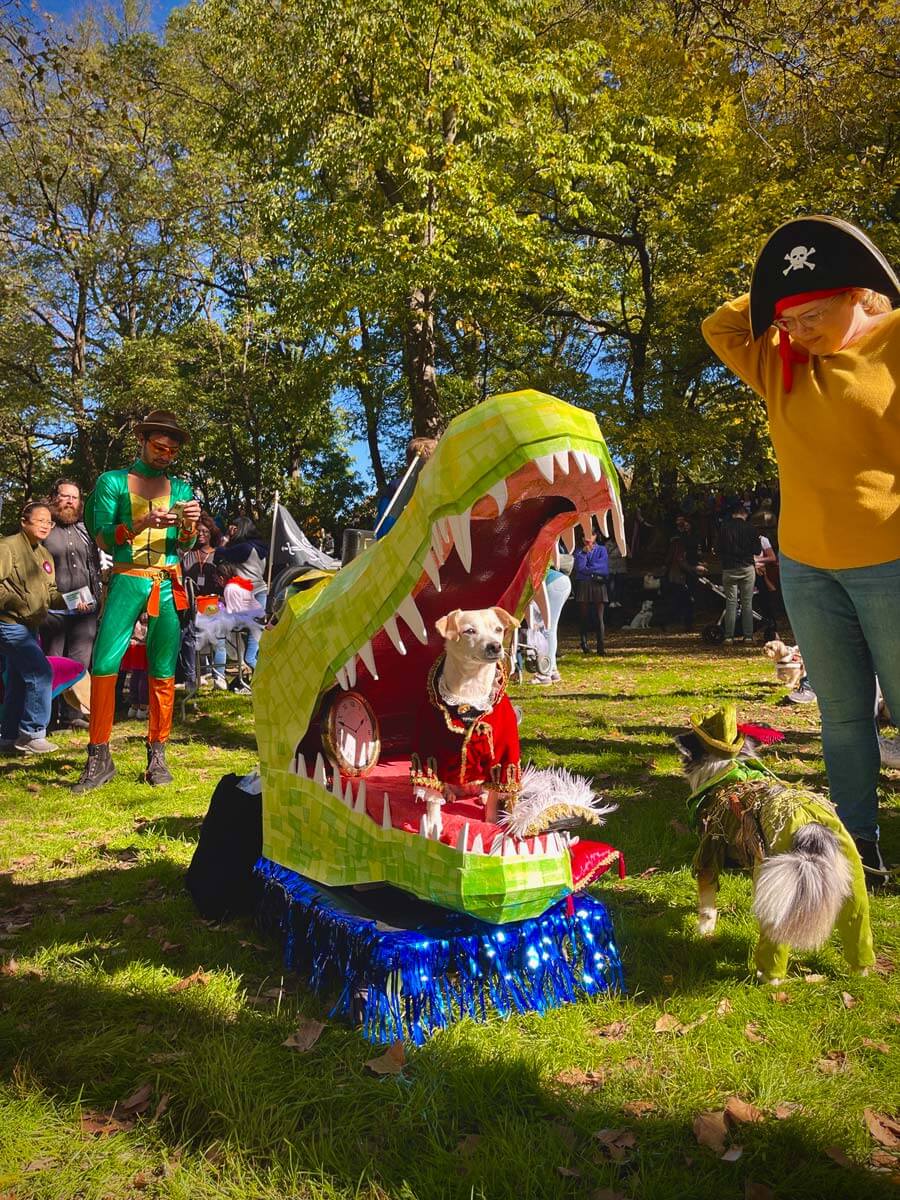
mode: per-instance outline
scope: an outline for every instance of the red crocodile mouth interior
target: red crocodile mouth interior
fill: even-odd
[[[378,764],[365,774],[365,810],[380,827],[385,819],[387,797],[391,826],[412,834],[419,834],[425,805],[414,798],[410,777],[411,734],[418,705],[427,704],[426,682],[429,669],[443,650],[443,641],[435,629],[435,620],[455,609],[476,609],[499,606],[515,612],[529,583],[540,584],[558,537],[576,522],[578,514],[606,509],[610,502],[608,484],[577,477],[546,484],[529,465],[509,478],[510,501],[499,516],[492,501],[476,503],[471,524],[471,570],[466,570],[454,544],[440,570],[440,592],[424,570],[413,594],[428,635],[427,644],[406,637],[406,654],[400,655],[383,629],[371,639],[378,675],[375,679],[360,658],[354,690],[364,696],[378,716],[382,748]],[[560,853],[563,842],[547,835],[524,839],[505,838],[502,826],[483,820],[483,805],[475,798],[447,802],[441,809],[442,827],[438,840],[455,848],[525,857]],[[297,760],[302,754],[306,776],[312,777],[318,755],[325,758],[320,719],[338,688],[326,692],[297,750]],[[353,798],[358,797],[359,779],[342,773],[341,789],[350,784]],[[334,766],[327,762],[325,786],[332,791]]]

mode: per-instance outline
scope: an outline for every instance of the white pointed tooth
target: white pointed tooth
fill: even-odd
[[[591,515],[581,516],[579,522],[585,537],[587,538],[593,537],[593,528]]]
[[[397,652],[402,655],[406,655],[406,648],[400,636],[395,616],[390,616],[384,625],[384,629]]]
[[[566,547],[569,554],[573,554],[575,549],[575,527],[573,526],[563,531],[562,536],[563,543]]]
[[[488,490],[486,494],[493,498],[498,510],[498,516],[504,512],[508,499],[508,492],[505,480],[501,480]]]
[[[313,777],[315,782],[324,788],[327,787],[324,761],[321,753],[317,753]]]
[[[471,516],[471,508],[460,514],[452,514],[448,517],[455,547],[461,563],[466,572],[470,572],[472,561],[471,530],[470,522]]]
[[[441,539],[444,546],[452,545],[453,541],[452,531],[448,517],[440,517],[436,522]]]
[[[343,802],[347,808],[352,810],[354,801],[352,781],[348,778],[343,798]]]
[[[494,835],[489,853],[490,856],[498,856],[502,853],[504,838],[500,833]]]
[[[577,845],[580,840],[580,836],[570,836],[567,844],[571,847]]]
[[[359,814],[366,814],[366,784],[364,779],[360,779],[355,800],[353,806],[353,811]]]
[[[584,451],[580,450],[573,450],[571,453],[577,468],[583,475],[587,468],[586,455]]]
[[[568,451],[557,451],[553,455],[556,468],[564,475],[569,475],[569,458]]]
[[[546,842],[539,836],[535,836],[533,843],[533,852],[534,856],[543,856],[546,851]]]
[[[627,545],[622,512],[620,504],[617,501],[612,508],[612,520],[616,543],[620,552],[623,557],[627,557]]]
[[[560,570],[560,554],[558,540],[554,543],[552,559],[554,569]]]
[[[352,654],[345,664],[344,670],[346,673],[349,687],[352,688],[356,686],[357,673],[356,668],[356,656]]]
[[[339,684],[343,690],[348,690],[349,686],[349,678],[345,667],[340,667],[336,673],[336,677]]]
[[[336,765],[333,770],[332,783],[331,790],[333,795],[339,800],[343,801],[343,791],[341,777],[339,768]]]
[[[429,837],[439,841],[442,833],[442,815],[439,807],[437,812],[433,814],[430,824]]]
[[[421,616],[411,595],[407,595],[398,607],[397,615],[402,618],[420,643],[426,644],[428,639],[427,631]]]
[[[464,853],[468,850],[468,840],[469,828],[468,823],[464,823],[459,832],[457,839],[456,847],[457,851]]]
[[[424,838],[428,838],[428,822],[427,815],[423,813],[421,816],[419,826],[419,835]]]
[[[511,838],[505,838],[502,851],[502,857],[517,857],[516,847],[513,839]]]
[[[534,462],[540,473],[547,482],[552,484],[554,481],[554,455],[551,453],[535,457]]]
[[[423,566],[436,591],[441,592],[441,585],[439,568],[439,564],[430,548],[426,553]]]
[[[519,856],[525,858],[531,857],[531,850],[526,840],[520,840],[517,847]]]
[[[559,855],[562,850],[562,845],[556,832],[550,832],[547,836],[546,842],[548,854]]]
[[[383,796],[383,804],[382,827],[383,829],[387,830],[392,828],[390,801],[389,795],[385,792]]]
[[[602,477],[602,467],[598,457],[589,453],[586,456],[586,463],[589,472],[595,482],[599,482]]]
[[[534,598],[540,612],[546,629],[550,629],[551,625],[551,621],[549,599],[545,582],[542,581],[534,594]]]
[[[442,562],[444,557],[444,540],[441,533],[439,522],[436,521],[432,526],[431,533],[431,546],[432,552],[438,562]]]
[[[479,832],[475,837],[471,846],[470,853],[474,854],[483,855],[484,853],[482,836]]]
[[[303,754],[298,752],[295,758],[295,774],[300,778],[304,779],[308,778],[305,761]]]
[[[600,512],[593,513],[594,518],[603,537],[607,539],[609,535],[608,516],[609,510],[605,509]]]
[[[374,680],[378,679],[373,649],[370,640],[364,643],[360,648],[359,655],[368,670],[370,675]]]

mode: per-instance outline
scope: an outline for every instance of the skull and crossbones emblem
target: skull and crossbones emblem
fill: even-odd
[[[783,270],[783,275],[787,275],[791,271],[801,270],[806,267],[811,270],[815,270],[816,263],[810,261],[810,257],[815,251],[815,247],[808,247],[801,245],[797,245],[789,253],[785,254],[784,259],[788,262],[788,266]]]

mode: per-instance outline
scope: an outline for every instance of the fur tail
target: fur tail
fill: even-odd
[[[787,944],[799,950],[815,949],[823,944],[831,933],[840,910],[851,889],[850,868],[842,852],[836,835],[826,827],[817,823],[809,823],[798,829],[793,838],[790,850],[766,859],[757,872],[753,910],[761,930],[772,942]]]

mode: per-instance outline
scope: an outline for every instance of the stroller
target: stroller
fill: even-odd
[[[724,624],[725,610],[724,605],[722,611],[716,622],[706,625],[703,629],[701,635],[704,641],[711,644],[719,644],[723,642],[725,637]],[[698,582],[712,591],[724,601],[725,593],[723,588],[705,576],[699,575]],[[763,621],[762,615],[753,608],[752,613],[755,625]],[[741,608],[739,599],[735,622],[740,622]]]
[[[511,655],[514,674],[521,681],[523,670],[531,674],[548,675],[552,667],[546,630],[537,605],[532,602],[529,606],[529,610],[526,619],[516,632]]]

